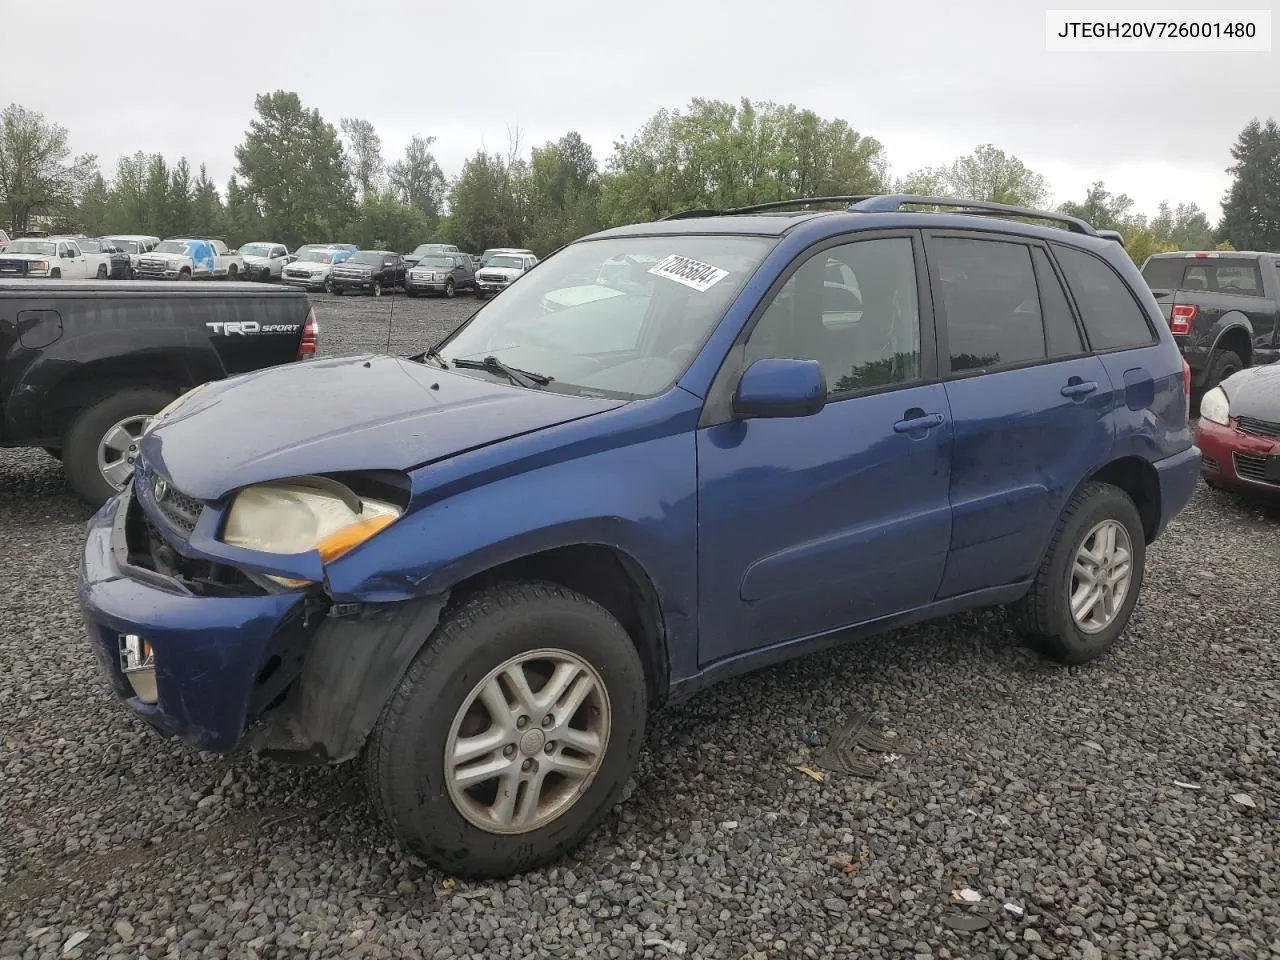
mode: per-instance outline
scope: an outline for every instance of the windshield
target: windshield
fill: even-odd
[[[498,268],[514,268],[519,269],[523,267],[523,260],[517,256],[499,255],[494,255],[486,266]]]
[[[384,259],[389,258],[391,254],[375,251],[362,251],[352,255],[347,262],[351,263],[381,265]]]
[[[269,258],[271,253],[272,245],[265,243],[250,243],[241,247],[238,252],[241,256],[255,256],[265,258]]]
[[[102,252],[102,245],[100,241],[92,239],[82,239],[77,241],[83,253],[84,252]]]
[[[658,237],[630,237],[578,242],[548,259],[480,310],[439,348],[444,359],[482,359],[491,355],[509,366],[554,378],[546,390],[629,399],[655,395],[668,389],[692,361],[717,322],[776,241],[759,237],[682,235]],[[606,262],[615,278],[619,261],[630,266],[616,288],[598,282]],[[461,370],[465,375],[498,376],[484,371]]]
[[[332,252],[320,249],[314,249],[312,250],[307,250],[298,256],[298,260],[302,262],[331,263],[334,256]]]
[[[114,238],[107,238],[108,242],[127,253],[139,253],[139,245],[137,241],[125,240]]]
[[[448,268],[452,269],[456,264],[451,258],[443,256],[436,255],[432,256],[425,256],[419,262],[417,266],[439,268]]]
[[[9,243],[3,253],[10,254],[27,254],[47,256],[53,256],[55,252],[55,246],[52,242],[24,239],[20,239]]]
[[[441,244],[422,244],[415,248],[411,256],[420,258],[430,254],[436,254],[447,250],[447,245]]]
[[[167,240],[161,242],[154,248],[156,252],[178,254],[187,254],[188,245],[185,241],[173,240]]]

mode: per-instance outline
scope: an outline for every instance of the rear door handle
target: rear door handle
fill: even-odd
[[[1061,388],[1061,396],[1072,398],[1086,396],[1094,392],[1098,389],[1098,382],[1089,381],[1087,382],[1079,382],[1069,383]]]
[[[934,413],[901,420],[894,424],[894,430],[898,433],[909,433],[933,428],[940,425],[945,421],[942,414]]]

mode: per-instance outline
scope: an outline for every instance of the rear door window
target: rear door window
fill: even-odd
[[[961,373],[1021,365],[1047,359],[1049,354],[1031,247],[1025,244],[998,240],[934,236],[928,241],[928,252],[943,307],[951,373]]]
[[[1053,243],[1054,255],[1063,269],[1068,285],[1078,307],[1092,348],[1096,351],[1103,351],[1148,346],[1156,342],[1156,336],[1145,313],[1127,286],[1113,269],[1099,258],[1075,248]]]

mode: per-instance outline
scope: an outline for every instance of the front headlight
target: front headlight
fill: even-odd
[[[296,554],[316,550],[326,565],[370,538],[400,517],[403,511],[394,504],[360,496],[344,485],[324,477],[301,477],[247,487],[236,496],[228,513],[221,539],[227,544],[272,554]]]
[[[1216,387],[1206,393],[1201,401],[1200,412],[1201,417],[1212,422],[1224,425],[1229,423],[1229,399],[1221,387]]]
[[[48,262],[40,261],[38,262],[32,262],[29,266],[28,271],[36,273],[47,272],[49,268]]]

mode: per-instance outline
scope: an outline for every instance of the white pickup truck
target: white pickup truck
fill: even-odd
[[[244,259],[237,253],[231,252],[221,240],[202,238],[172,238],[161,241],[151,252],[139,257],[136,276],[140,279],[160,279],[185,280],[223,278],[235,281],[244,274]]]
[[[23,238],[9,242],[0,256],[0,278],[13,276],[40,277],[55,279],[107,279],[110,271],[110,257],[104,254],[83,251],[75,238],[63,237]]]

